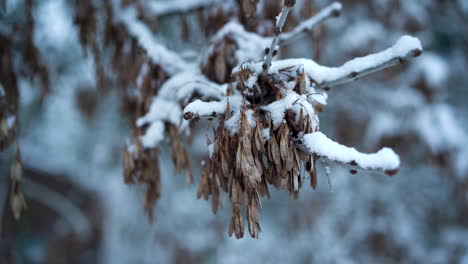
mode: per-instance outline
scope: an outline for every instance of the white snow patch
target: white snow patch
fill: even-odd
[[[313,133],[304,135],[303,140],[303,144],[310,152],[334,161],[345,163],[349,163],[354,161],[361,167],[367,169],[390,170],[398,169],[400,162],[398,155],[390,148],[383,148],[377,152],[372,154],[367,154],[359,152],[356,149],[345,146],[333,141],[320,132]]]
[[[268,105],[260,107],[264,110],[269,112],[273,122],[274,127],[279,127],[284,119],[284,115],[286,110],[291,108],[294,102],[296,102],[300,97],[301,96],[294,92],[288,92],[285,97],[280,100],[275,101],[273,102]]]
[[[305,73],[312,79],[321,84],[334,81],[347,76],[354,72],[362,72],[366,70],[370,70],[376,67],[394,59],[406,57],[411,51],[416,50],[422,51],[422,47],[419,39],[407,35],[402,37],[391,47],[383,51],[354,59],[347,62],[339,67],[328,67],[317,64],[315,61],[303,58],[279,60],[280,61],[273,61],[268,73],[278,73],[278,71],[285,68],[299,65],[303,65]],[[253,63],[245,65],[257,75],[261,73],[262,69],[262,62]],[[239,71],[241,66],[241,65],[234,67],[233,72]]]
[[[165,127],[163,122],[159,121],[158,121],[151,123],[146,132],[145,135],[144,135],[140,137],[142,144],[145,148],[152,148],[158,145],[164,138]]]
[[[166,121],[171,123],[175,125],[179,125],[182,116],[182,112],[180,106],[175,102],[166,100],[155,96],[148,112],[143,116],[139,118],[136,122],[137,126],[141,126],[147,123],[158,121]]]

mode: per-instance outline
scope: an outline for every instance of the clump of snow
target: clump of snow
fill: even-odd
[[[227,97],[220,101],[205,102],[198,99],[188,104],[184,109],[184,114],[189,113],[193,113],[199,116],[209,116],[214,113],[215,115],[224,114],[227,107],[227,103],[229,103],[230,109],[235,112],[239,110],[242,102],[242,98],[240,94],[235,94],[235,95]]]
[[[271,38],[265,38],[257,34],[246,31],[242,25],[235,21],[231,21],[223,26],[213,37],[210,41],[214,43],[221,41],[224,37],[229,36],[236,42],[237,48],[235,54],[238,63],[242,63],[251,60],[258,60],[262,58],[265,48],[271,43]],[[212,45],[206,54],[209,55],[214,51]],[[209,56],[205,56],[206,60]]]
[[[219,85],[210,81],[205,77],[199,73],[192,71],[185,71],[174,75],[169,79],[162,85],[158,96],[172,100],[177,101],[184,100],[188,99],[195,93],[199,94],[202,98],[213,98],[221,100],[224,97],[227,86],[227,84],[223,85]]]
[[[158,121],[151,123],[146,132],[145,135],[144,135],[140,137],[142,144],[145,148],[152,148],[158,145],[164,138],[165,127],[163,122],[159,121]]]
[[[285,97],[280,100],[275,101],[273,102],[268,105],[260,107],[265,111],[269,112],[273,122],[274,127],[279,127],[281,124],[284,118],[285,111],[291,108],[294,102],[298,100],[301,96],[294,92],[288,92]]]
[[[226,120],[225,125],[226,129],[229,131],[230,135],[233,135],[239,131],[240,119],[240,111],[236,111],[232,117],[230,119]],[[255,128],[256,124],[254,116],[253,117],[254,111],[251,109],[249,109],[245,111],[246,117],[247,115],[247,120],[249,123],[250,128]]]
[[[166,121],[175,125],[177,125],[181,122],[182,112],[179,105],[175,102],[166,100],[155,96],[148,112],[137,120],[137,126],[141,126],[145,124],[161,120],[162,121]]]
[[[184,114],[187,113],[194,113],[198,115],[199,116],[208,116],[212,115],[215,116],[220,114],[224,114],[227,104],[227,99],[224,99],[221,101],[205,102],[198,99],[188,104],[184,109]]]
[[[303,144],[310,152],[334,161],[345,163],[349,163],[356,162],[358,166],[366,169],[385,170],[394,170],[399,168],[400,160],[397,154],[390,148],[383,148],[377,152],[372,154],[367,154],[359,152],[356,149],[345,146],[333,141],[320,132],[313,133],[304,135],[303,140]]]

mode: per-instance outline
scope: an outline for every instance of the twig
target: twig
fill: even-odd
[[[349,170],[351,174],[357,173],[357,169],[369,171],[382,172],[390,176],[394,175],[399,171],[400,161],[398,155],[388,148],[384,148],[375,153],[367,154],[359,152],[353,148],[350,148],[333,141],[320,132],[316,132],[304,135],[302,138],[297,139],[296,144],[301,150],[307,153],[327,162],[336,162],[346,166]]]
[[[354,71],[338,77],[333,80],[329,80],[325,81],[320,84],[321,87],[331,87],[336,86],[353,81],[362,77],[381,70],[391,67],[404,64],[410,59],[419,56],[423,51],[419,49],[415,49],[408,52],[405,56],[399,57],[394,57],[381,63],[364,68],[358,71]]]
[[[210,7],[222,4],[224,1],[214,0],[197,0],[193,1],[181,0],[172,0],[168,1],[152,1],[144,2],[148,8],[152,15],[159,17],[169,16],[174,15],[182,14]]]
[[[328,19],[331,18],[340,16],[342,8],[342,4],[338,2],[334,2],[322,10],[314,16],[304,21],[295,27],[292,31],[283,33],[279,38],[278,43],[280,45],[284,45],[292,42],[293,41],[298,39],[304,35],[304,33],[312,31],[315,27],[321,24]]]
[[[295,4],[296,0],[284,0],[283,5],[283,7],[278,19],[277,18],[276,26],[274,34],[275,34],[272,40],[270,47],[265,50],[266,55],[264,64],[262,66],[263,70],[262,72],[262,76],[264,76],[268,73],[268,69],[270,68],[273,56],[277,54],[277,49],[276,49],[278,41],[278,38],[284,25],[287,16],[289,12]]]

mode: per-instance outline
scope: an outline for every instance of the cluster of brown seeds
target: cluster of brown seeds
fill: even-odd
[[[212,209],[215,214],[220,204],[220,189],[229,193],[232,210],[232,216],[229,228],[229,235],[235,234],[237,238],[243,237],[244,227],[241,209],[246,198],[246,212],[249,232],[252,237],[258,237],[260,231],[259,218],[259,212],[261,208],[261,197],[269,197],[268,185],[272,185],[277,189],[286,189],[297,199],[302,184],[301,171],[307,171],[310,176],[312,186],[315,190],[317,183],[317,178],[315,166],[316,159],[297,148],[294,141],[300,133],[310,133],[314,130],[310,117],[301,110],[298,118],[292,109],[286,111],[283,121],[279,127],[275,127],[268,113],[262,110],[261,106],[267,104],[268,100],[257,104],[247,102],[259,96],[260,91],[268,91],[273,94],[265,94],[265,97],[282,98],[285,87],[285,82],[278,81],[283,77],[275,74],[266,76],[269,81],[259,81],[256,85],[260,87],[255,93],[244,97],[244,102],[240,111],[239,126],[238,131],[234,134],[226,128],[225,122],[233,116],[228,103],[224,116],[220,116],[214,137],[214,149],[209,160],[204,164],[197,196],[207,198],[212,195]],[[296,85],[295,90],[299,91],[304,85],[304,78],[296,78]],[[238,82],[237,89],[242,92],[246,89],[242,82]],[[249,71],[239,73],[239,78],[243,79],[249,75]],[[252,118],[256,121],[253,127],[248,118]],[[279,80],[274,84],[273,80]],[[283,73],[289,69],[284,69]]]
[[[161,194],[161,178],[159,160],[159,147],[153,148],[143,148],[141,141],[137,138],[133,144],[125,149],[124,156],[124,180],[126,184],[133,184],[138,183],[143,184],[146,190],[143,202],[143,207],[151,222],[153,219],[153,209]],[[190,169],[190,160],[189,155],[183,144],[183,139],[178,131],[178,127],[170,124],[166,124],[166,134],[168,135],[170,144],[169,145],[172,160],[175,167],[174,173],[176,174],[182,171],[186,171],[186,179],[190,185],[193,181]]]

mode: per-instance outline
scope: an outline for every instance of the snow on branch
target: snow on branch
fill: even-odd
[[[211,7],[217,5],[223,4],[223,1],[217,0],[193,0],[189,1],[185,0],[175,0],[163,1],[157,0],[159,1],[148,1],[145,3],[148,9],[152,15],[159,17],[185,13],[200,9]]]
[[[322,10],[314,16],[302,22],[293,29],[292,31],[284,33],[280,36],[278,41],[279,45],[284,45],[292,42],[300,38],[305,32],[309,32],[313,30],[317,26],[321,24],[329,18],[338,17],[341,13],[342,8],[342,4],[338,2],[334,2]]]
[[[175,75],[168,80],[162,85],[158,96],[164,98],[168,100],[172,100],[177,102],[181,101],[184,102],[190,99],[195,93],[198,97],[206,99],[213,99],[220,100],[224,98],[227,87],[227,84],[221,85],[215,83],[210,81],[205,77],[199,73],[190,71],[186,72],[182,72]]]
[[[162,85],[159,94],[153,98],[149,111],[143,116],[138,119],[136,123],[138,127],[149,124],[149,126],[145,133],[141,138],[143,146],[147,148],[151,148],[156,146],[164,139],[165,123],[179,126],[183,120],[180,102],[185,103],[194,96],[199,98],[220,100],[224,97],[227,85],[219,85],[208,80],[202,75],[192,72],[182,72],[173,76]]]
[[[302,139],[301,146],[305,150],[311,155],[316,155],[320,158],[352,166],[356,166],[366,170],[382,171],[389,175],[393,175],[398,172],[400,164],[399,156],[390,148],[383,148],[376,153],[368,154],[358,152],[356,149],[345,146],[333,141],[320,132],[316,132],[304,135]]]
[[[172,75],[181,71],[192,70],[194,66],[188,63],[176,53],[168,49],[156,41],[152,33],[144,23],[138,21],[136,14],[136,10],[132,8],[128,8],[120,12],[119,12],[117,17],[124,26],[130,35],[134,37],[138,42],[138,43],[146,52],[148,56],[154,64],[160,65],[168,74]]]
[[[275,31],[274,34],[275,34],[273,38],[272,39],[270,47],[265,50],[266,55],[264,64],[262,66],[263,69],[262,74],[264,77],[268,72],[268,70],[271,65],[271,62],[273,58],[277,53],[277,49],[278,39],[284,25],[286,18],[288,14],[295,4],[296,0],[284,0],[283,5],[282,11],[281,12],[277,18]]]
[[[420,42],[417,38],[405,35],[398,40],[393,46],[381,52],[358,58],[349,61],[340,67],[335,69],[332,69],[327,77],[322,80],[321,86],[326,87],[330,87],[335,86],[352,81],[361,77],[381,70],[390,67],[406,63],[408,59],[409,59],[419,56],[423,50]]]
[[[278,71],[300,65],[302,65],[306,74],[310,79],[321,87],[332,87],[358,79],[364,76],[386,68],[406,63],[410,59],[419,56],[423,50],[419,39],[407,35],[402,37],[391,47],[383,51],[354,59],[347,62],[343,65],[339,67],[328,67],[317,64],[314,60],[301,58],[297,59],[289,59],[274,61],[268,71],[269,74],[278,72]],[[262,62],[247,64],[245,67],[257,74],[262,70]],[[233,75],[242,70],[239,66],[233,69]]]

